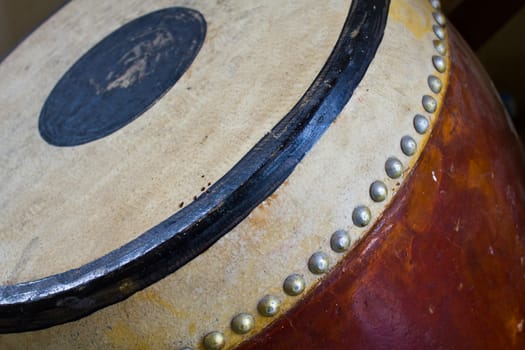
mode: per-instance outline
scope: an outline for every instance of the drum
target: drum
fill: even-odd
[[[0,209],[0,348],[5,349],[349,349],[523,349],[525,345],[525,158],[520,144],[490,81],[474,56],[443,16],[438,0],[216,1],[170,0],[117,2],[78,0],[67,3],[0,63]]]

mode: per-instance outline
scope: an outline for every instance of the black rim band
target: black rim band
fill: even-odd
[[[164,221],[122,247],[82,267],[34,281],[0,287],[0,333],[6,333],[40,329],[78,319],[104,307],[122,300],[173,272],[200,254],[239,223],[258,205],[278,188],[341,112],[364,75],[375,55],[381,41],[386,24],[390,0],[353,0],[348,16],[336,45],[325,65],[305,94],[289,113],[264,137],[222,178],[192,203]],[[121,288],[124,282],[127,288]]]

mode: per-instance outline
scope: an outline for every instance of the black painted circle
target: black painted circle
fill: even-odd
[[[123,127],[138,117],[171,88],[188,68],[200,50],[206,34],[206,23],[203,15],[193,9],[174,7],[150,13],[126,24],[109,35],[92,48],[71,67],[58,82],[48,97],[42,109],[39,119],[39,130],[41,135],[48,143],[58,146],[74,146],[87,143],[104,137]]]

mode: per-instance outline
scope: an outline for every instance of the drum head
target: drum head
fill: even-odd
[[[166,0],[109,2],[80,0],[71,2],[43,24],[0,64],[0,184],[0,252],[2,267],[0,281],[0,331],[9,332],[36,330],[79,319],[100,309],[90,317],[43,331],[37,343],[45,347],[46,334],[62,339],[64,348],[86,342],[126,347],[132,333],[149,334],[149,344],[159,348],[200,344],[207,333],[218,329],[239,344],[245,337],[228,327],[237,314],[258,315],[250,331],[265,327],[276,314],[293,306],[298,296],[314,286],[366,233],[383,212],[416,161],[434,122],[447,82],[446,70],[436,71],[431,61],[435,51],[431,5],[414,0],[345,0],[280,2]],[[440,82],[440,90],[429,90],[429,74]],[[120,332],[124,318],[135,330]]]

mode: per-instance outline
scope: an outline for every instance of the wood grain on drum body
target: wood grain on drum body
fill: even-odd
[[[473,55],[454,30],[450,30],[451,69],[450,83],[440,118],[421,157],[392,205],[357,249],[353,251],[321,285],[290,311],[257,336],[242,344],[239,349],[401,349],[525,349],[525,160],[523,152],[487,77]]]

